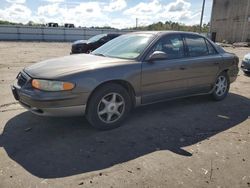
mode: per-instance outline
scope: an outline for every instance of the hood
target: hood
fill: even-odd
[[[78,40],[74,42],[73,41],[73,45],[80,44],[87,44],[89,42],[86,40]]]
[[[127,63],[129,60],[114,58],[105,57],[88,54],[82,54],[78,55],[74,55],[57,58],[44,61],[37,63],[25,68],[24,71],[32,77],[34,78],[53,79],[61,76],[65,76],[69,74],[74,73],[85,71],[89,71],[105,67],[110,67],[119,65]]]

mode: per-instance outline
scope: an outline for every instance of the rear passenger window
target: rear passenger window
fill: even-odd
[[[209,55],[217,54],[216,50],[214,48],[209,41],[206,40],[206,42],[208,49]]]
[[[181,39],[180,35],[171,35],[161,38],[154,48],[152,52],[153,53],[155,51],[161,51],[166,53],[168,58],[166,59],[175,59],[184,57],[184,47],[182,37]]]
[[[185,38],[187,45],[189,56],[193,57],[204,56],[209,54],[208,48],[204,38],[203,37],[195,36],[186,36]]]

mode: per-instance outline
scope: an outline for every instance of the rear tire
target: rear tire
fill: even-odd
[[[228,76],[226,72],[224,72],[222,73],[218,76],[214,85],[214,89],[212,94],[211,95],[214,100],[219,101],[224,99],[228,94],[230,86],[230,82]]]
[[[90,124],[94,127],[101,130],[108,130],[113,129],[119,127],[131,110],[132,104],[130,96],[128,92],[125,88],[118,84],[112,83],[108,84],[106,84],[97,89],[93,94],[90,99],[88,103],[87,108],[86,117]]]

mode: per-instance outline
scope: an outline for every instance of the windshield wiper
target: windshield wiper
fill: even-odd
[[[94,55],[101,56],[105,57],[105,55],[100,53],[91,53]]]

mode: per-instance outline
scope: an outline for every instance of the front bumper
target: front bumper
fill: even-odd
[[[80,116],[85,114],[86,106],[87,105],[73,106],[67,107],[49,108],[44,108],[40,109],[35,107],[32,107],[20,101],[18,102],[25,108],[31,112],[37,115],[44,116],[64,117],[75,116]]]
[[[11,87],[12,92],[16,100],[18,100],[21,105],[33,113],[38,115],[45,116],[79,116],[85,114],[86,104],[87,99],[88,95],[87,93],[80,93],[64,92],[46,92],[35,89],[24,85],[22,86],[19,85],[17,79]],[[31,78],[27,78],[28,83]]]
[[[241,68],[244,72],[250,72],[250,62],[242,61]]]

